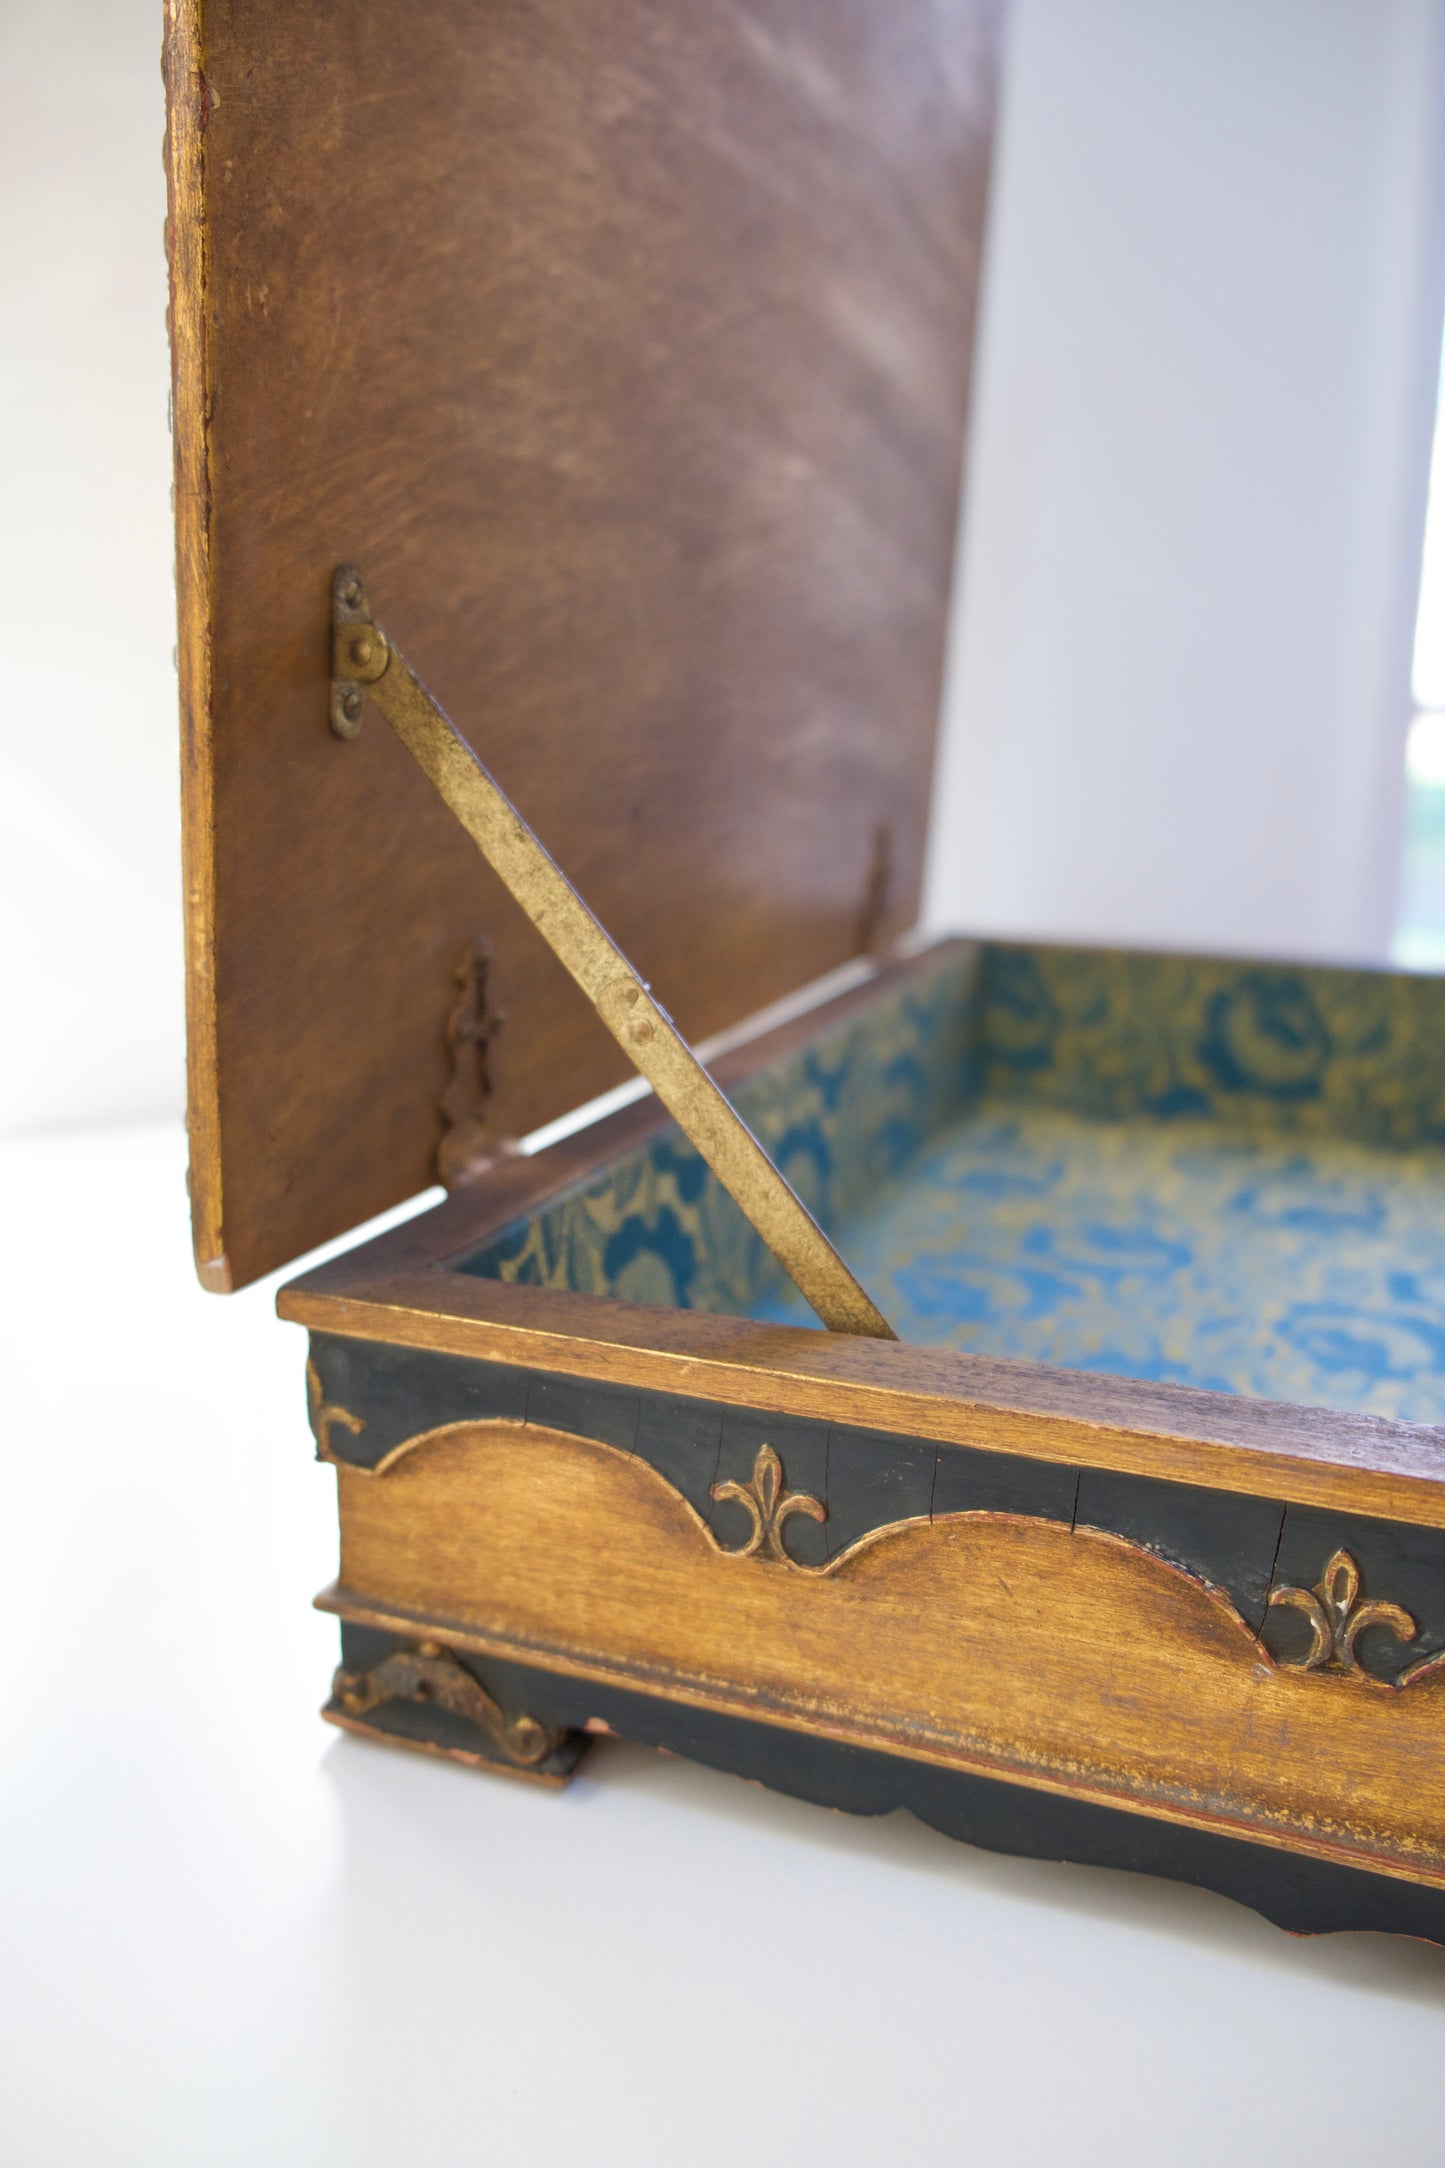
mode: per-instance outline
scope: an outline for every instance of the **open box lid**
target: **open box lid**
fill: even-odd
[[[998,0],[771,0],[683,9],[659,0],[432,0],[325,7],[267,0],[168,0],[166,60],[185,811],[192,1204],[198,1268],[209,1286],[239,1286],[434,1182],[442,1147],[453,1169],[621,1081],[626,1059],[374,710],[350,744],[328,728],[330,582],[338,561],[360,564],[377,612],[686,1034],[707,1037],[912,925],[920,887],[995,96]]]

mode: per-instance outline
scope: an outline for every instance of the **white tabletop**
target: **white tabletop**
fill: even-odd
[[[0,1834],[0,2157],[17,2168],[491,2162],[745,2163],[1002,2162],[1328,2162],[1344,2168],[1437,2168],[1445,2154],[1445,1950],[1368,1935],[1294,1940],[1221,1897],[1119,1873],[1000,1858],[952,1843],[905,1818],[854,1820],[607,1740],[561,1796],[337,1735],[316,1717],[335,1656],[335,1628],[308,1600],[334,1573],[333,1477],[310,1457],[300,1334],[273,1319],[271,1284],[222,1302],[190,1279],[180,1135],[152,1128],[4,1145],[5,1507],[0,1533],[7,1715]]]

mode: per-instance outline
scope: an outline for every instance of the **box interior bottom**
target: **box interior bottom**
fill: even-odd
[[[1406,975],[988,944],[944,948],[880,990],[877,1000],[748,1081],[737,1103],[904,1339],[996,1355],[1430,1423],[1445,1421],[1445,981]],[[817,1322],[697,1157],[670,1129],[453,1263],[467,1273],[807,1325]]]
[[[1332,1138],[1302,1146],[1203,1122],[1107,1121],[988,1100],[934,1135],[902,1172],[834,1230],[844,1254],[903,1339],[1058,1365],[1435,1423],[1445,1421],[1445,1161],[1440,1152],[1393,1153]],[[759,1318],[804,1325],[817,1322],[795,1290],[783,1285],[752,1307]]]

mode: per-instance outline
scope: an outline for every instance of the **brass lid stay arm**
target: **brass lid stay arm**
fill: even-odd
[[[669,1018],[485,767],[374,620],[356,567],[341,566],[333,581],[332,728],[343,738],[358,735],[365,696],[369,696],[510,892],[591,1001],[596,1012],[829,1330],[888,1339],[896,1336],[828,1238],[698,1060]]]

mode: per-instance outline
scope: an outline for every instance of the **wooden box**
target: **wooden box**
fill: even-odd
[[[1431,1780],[1445,1691],[1445,987],[1423,978],[957,942],[913,950],[994,105],[1000,11],[985,0],[760,0],[733,10],[527,0],[503,7],[170,0],[167,60],[188,901],[193,1209],[200,1276],[218,1290],[254,1279],[437,1179],[447,1202],[284,1289],[281,1314],[308,1327],[311,1424],[340,1486],[342,1659],[326,1714],[352,1729],[549,1783],[565,1780],[593,1731],[618,1731],[852,1812],[912,1811],[972,1843],[1142,1869],[1224,1889],[1292,1928],[1384,1927],[1445,1940],[1445,1814]],[[731,1197],[650,1096],[548,1140],[545,1127],[626,1079],[624,1057],[376,713],[345,738],[328,721],[332,570],[348,563],[529,820],[710,1059],[717,1078],[902,1334],[896,1342],[818,1330]]]

